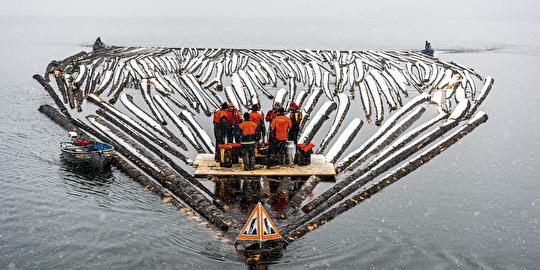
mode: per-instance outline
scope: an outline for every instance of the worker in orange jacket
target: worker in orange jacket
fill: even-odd
[[[264,139],[266,131],[266,130],[264,122],[264,116],[260,113],[259,112],[260,108],[260,104],[254,104],[251,109],[252,110],[250,114],[250,119],[253,123],[257,124],[257,128],[256,132],[255,141],[257,142],[261,141],[262,138],[264,142]]]
[[[214,135],[216,140],[215,151],[215,160],[220,162],[220,158],[218,145],[220,144],[224,144],[225,142],[226,132],[226,128],[227,116],[226,111],[228,107],[227,103],[223,103],[220,109],[215,112],[213,121],[214,127]]]
[[[244,166],[244,170],[253,170],[255,166],[255,162],[256,134],[257,124],[250,120],[250,113],[245,112],[244,115],[244,121],[238,125],[242,133],[241,138],[242,161]]]
[[[226,111],[227,118],[226,125],[226,133],[227,141],[228,143],[232,143],[234,142],[239,143],[240,141],[240,135],[238,130],[238,126],[240,123],[240,117],[239,113],[232,103],[228,103],[228,108]]]
[[[271,154],[284,155],[286,154],[286,143],[289,130],[292,126],[291,120],[284,115],[284,110],[281,106],[277,112],[277,116],[272,121],[270,125],[271,134],[272,134],[270,142],[270,150]]]

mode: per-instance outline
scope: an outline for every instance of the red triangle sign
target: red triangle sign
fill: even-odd
[[[263,241],[281,238],[281,236],[265,210],[260,201],[248,219],[247,223],[245,225],[242,229],[240,234],[237,238],[237,240],[256,240]]]

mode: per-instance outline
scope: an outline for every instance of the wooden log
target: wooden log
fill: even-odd
[[[334,163],[340,158],[343,153],[354,139],[362,127],[364,122],[358,118],[354,118],[349,124],[349,125],[338,138],[334,144],[330,149],[326,155],[325,158],[327,162]]]
[[[283,220],[288,218],[296,212],[297,212],[305,198],[310,194],[322,179],[322,177],[318,176],[311,176],[304,183],[300,188],[291,198],[285,207],[278,213],[276,217]]]
[[[68,99],[65,85],[65,81],[63,79],[62,71],[60,70],[55,70],[54,73],[55,80],[57,84],[60,93],[61,93],[64,105],[68,103]]]
[[[315,153],[319,154],[323,154],[327,147],[339,130],[339,129],[349,110],[350,104],[349,97],[344,93],[340,93],[336,96],[338,96],[339,104],[337,112],[333,123],[324,139],[322,141],[320,146]]]
[[[479,112],[477,116],[450,136],[436,145],[432,147],[411,161],[398,168],[378,182],[367,189],[355,195],[338,206],[326,212],[314,220],[300,227],[282,230],[282,235],[284,235],[284,239],[290,243],[296,240],[311,231],[317,228],[357,205],[361,202],[397,181],[431,160],[457,142],[487,120],[488,118],[485,113]]]
[[[101,140],[112,145],[117,152],[121,154],[135,164],[150,176],[158,181],[161,185],[169,190],[187,204],[195,211],[207,220],[211,224],[222,230],[237,229],[238,225],[232,219],[227,217],[224,213],[209,202],[207,200],[204,196],[197,191],[188,183],[176,174],[171,173],[167,174],[159,171],[149,165],[123,146],[109,139],[80,121],[74,119],[73,124],[97,137]],[[137,150],[143,152],[147,152],[138,145],[138,144],[132,141],[133,145],[137,146]],[[152,161],[155,162],[156,158]]]
[[[54,72],[54,70],[58,69],[58,66],[59,64],[56,60],[52,60],[47,66],[45,70],[44,76],[43,76],[45,81],[48,82],[50,82],[50,74],[53,74]]]
[[[54,90],[50,85],[43,77],[38,74],[36,74],[32,77],[39,82],[49,94],[56,104],[61,112],[62,112],[68,119],[72,117]]]
[[[109,100],[109,104],[113,105],[114,104],[115,104],[119,97],[119,96],[127,85],[131,76],[130,72],[129,74],[128,72],[124,79],[120,84],[118,88],[111,99]]]
[[[154,146],[148,142],[138,135],[132,132],[117,121],[113,118],[108,115],[102,110],[98,109],[97,113],[104,116],[108,120],[116,126],[114,126],[102,120],[97,119],[98,123],[99,122],[116,134],[121,136],[121,132],[118,130],[114,130],[118,127],[128,134],[139,143],[145,146],[149,150],[166,162],[178,173],[192,185],[197,187],[209,197],[213,199],[214,204],[222,209],[223,209],[227,206],[223,202],[196,179],[191,175],[179,166],[170,158]],[[160,165],[161,172],[169,169],[163,164]],[[144,156],[150,157],[148,154]]]
[[[143,138],[132,131],[127,127],[132,124],[122,121],[121,122],[121,118],[115,118],[112,114],[111,116],[112,111],[106,111],[101,109],[97,109],[96,113],[104,118],[138,141],[142,143],[150,149],[154,149],[154,146],[146,142]],[[189,165],[193,162],[184,155],[175,149],[171,147],[166,143],[156,137],[147,137],[152,141],[187,164]],[[146,134],[145,132],[141,134]]]
[[[397,123],[400,118],[417,106],[425,102],[430,100],[430,96],[426,94],[421,94],[410,101],[403,107],[392,115],[379,129],[373,136],[368,139],[364,144],[354,151],[346,156],[340,163],[336,165],[336,171],[340,172],[347,167],[364,153],[368,149],[381,138]]]
[[[271,195],[269,179],[267,178],[269,177],[263,176],[260,179],[261,193],[261,197],[266,198],[270,196]]]
[[[422,107],[417,109],[390,130],[388,132],[385,136],[381,137],[378,143],[371,146],[363,155],[347,168],[344,172],[353,171],[370,158],[381,151],[402,134],[422,116],[426,109]]]
[[[341,181],[309,203],[303,207],[303,211],[307,213],[313,211],[320,212],[326,210],[330,199],[336,195],[343,197],[347,196],[366,183],[374,179],[375,177],[399,163],[437,139],[444,135],[444,134],[458,125],[458,121],[451,121],[442,125],[414,142],[402,151],[391,156],[385,160],[377,163],[373,168],[366,172],[362,170],[356,171],[349,175]],[[337,197],[332,199],[331,204],[335,203],[341,199]],[[326,206],[322,205],[326,202]]]
[[[186,210],[190,209],[173,196],[161,186],[157,184],[122,158],[115,153],[112,157],[111,164],[116,167],[122,172],[138,183],[158,196],[165,202],[176,207],[186,215],[194,213]],[[90,138],[85,132],[77,127],[69,120],[55,109],[48,105],[41,105],[38,110],[67,131],[75,131],[81,139],[86,140]]]
[[[48,105],[41,105],[38,109],[40,112],[44,114],[51,119],[51,120],[59,125],[68,131],[76,132],[81,139],[85,140],[89,139],[88,135],[70,122],[69,118],[61,114],[54,108]],[[48,84],[41,76],[37,74],[33,76],[39,76],[42,81],[48,85]]]
[[[337,104],[331,101],[327,101],[320,110],[311,121],[310,123],[302,133],[297,143],[305,144],[309,144],[315,135],[321,127],[326,120],[328,119],[330,114],[337,108]]]
[[[485,99],[489,93],[492,87],[494,82],[493,78],[488,76],[485,80],[484,85],[480,93],[479,97],[475,100],[468,113],[466,117],[466,118],[470,118],[477,110],[481,104]]]

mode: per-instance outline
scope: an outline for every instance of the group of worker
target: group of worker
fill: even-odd
[[[245,112],[242,120],[238,111],[232,103],[223,103],[220,109],[214,113],[214,133],[216,140],[216,153],[215,157],[216,161],[220,161],[220,155],[218,145],[228,143],[240,143],[241,147],[244,170],[253,170],[255,166],[255,150],[259,142],[265,143],[266,129],[264,120],[269,123],[268,141],[269,145],[269,153],[271,156],[276,155],[286,155],[286,141],[293,141],[296,145],[298,138],[302,118],[302,114],[294,101],[289,104],[289,117],[285,116],[285,110],[278,101],[273,108],[267,112],[266,117],[261,113],[259,104],[254,104],[251,109],[251,112]]]

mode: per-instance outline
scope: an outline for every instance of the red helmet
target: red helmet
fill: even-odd
[[[289,106],[289,107],[294,109],[298,109],[298,105],[294,102],[291,102]]]

